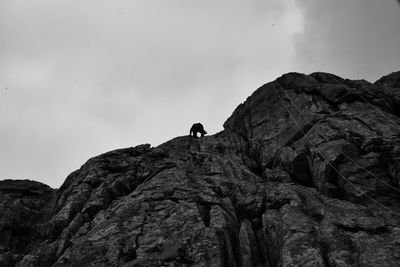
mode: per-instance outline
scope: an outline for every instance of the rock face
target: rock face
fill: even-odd
[[[400,117],[400,72],[383,77],[373,84],[363,80],[348,80],[326,73],[301,74],[289,73],[261,87],[239,106],[225,123],[223,131],[215,135],[197,139],[186,137],[178,137],[155,148],[145,145],[112,151],[91,159],[78,170],[69,175],[58,191],[32,181],[0,181],[0,266],[269,266],[400,266]]]
[[[5,180],[0,182],[0,266],[13,266],[27,254],[29,254],[35,247],[40,245],[46,238],[47,219],[51,217],[52,207],[51,199],[55,199],[55,191],[46,185],[37,182],[25,180]]]

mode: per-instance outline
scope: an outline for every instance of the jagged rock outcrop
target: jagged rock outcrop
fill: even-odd
[[[50,217],[52,212],[52,204],[51,200],[55,199],[55,191],[48,186],[38,182],[26,180],[5,180],[0,182],[0,266],[13,266],[22,259],[25,255],[30,253],[35,247],[40,245],[46,238],[47,221]]]
[[[223,131],[215,135],[197,139],[178,137],[155,148],[147,144],[109,152],[91,159],[78,170],[69,175],[60,189],[54,190],[38,183],[23,181],[0,181],[0,212],[2,216],[0,227],[0,266],[123,266],[400,266],[400,146],[400,71],[384,77],[373,84],[363,80],[349,80],[325,73],[302,74],[289,73],[261,87],[239,106],[225,123]]]

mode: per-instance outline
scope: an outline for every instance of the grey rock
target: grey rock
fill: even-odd
[[[184,136],[175,138],[155,148],[148,144],[111,151],[90,159],[79,169],[69,175],[62,186],[56,190],[32,181],[0,181],[0,266],[269,266],[400,266],[400,148],[398,144],[400,133],[400,89],[397,72],[386,76],[374,83],[361,80],[349,80],[327,73],[309,74],[289,73],[257,89],[225,122],[223,132],[197,139]]]

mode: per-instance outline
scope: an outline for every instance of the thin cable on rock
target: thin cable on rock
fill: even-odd
[[[89,235],[91,233],[101,225],[107,221],[114,213],[114,212],[120,208],[123,204],[120,204],[112,210],[110,214],[109,214],[105,217],[105,221],[103,221],[93,227],[85,236]],[[131,192],[133,192],[137,190],[140,190],[145,184],[147,182],[156,175],[158,171],[163,167],[161,166],[154,171],[153,171],[151,175],[147,178],[137,187]],[[63,253],[58,259],[52,266],[55,266],[61,259],[65,258],[65,256],[69,255],[76,247],[84,242],[82,238],[81,241],[80,241],[71,248],[69,250],[63,258]],[[188,144],[188,142],[185,143],[185,144],[177,148],[174,153],[173,153],[169,156],[172,157],[178,153],[182,148]],[[83,238],[83,237],[84,236],[80,237]]]
[[[355,163],[365,171],[372,176],[383,183],[399,193],[400,193],[400,190],[397,188],[391,185],[381,178],[378,177],[360,164],[360,163],[353,159],[342,151],[341,150],[341,154],[354,163]],[[280,85],[278,84],[280,88],[284,93],[286,97],[290,100],[291,106],[294,106],[301,115],[301,116],[305,118],[306,121],[312,125],[311,129],[309,130],[313,129],[320,135],[326,140],[324,141],[329,141],[329,140],[325,138],[324,134],[320,132],[317,128],[314,128],[315,124],[312,124],[312,123],[305,115],[294,103],[294,102]]]
[[[378,201],[369,196],[366,192],[363,191],[354,184],[346,177],[324,157],[320,150],[319,150],[307,136],[302,129],[299,124],[286,105],[274,86],[273,87],[273,88],[276,94],[280,100],[287,112],[304,136],[308,141],[310,145],[311,145],[317,150],[319,154],[330,167],[334,170],[345,180],[354,187],[357,191],[382,207],[386,210],[395,214],[398,214],[392,210],[388,207],[382,204]]]

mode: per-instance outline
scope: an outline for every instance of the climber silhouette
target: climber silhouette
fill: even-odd
[[[203,125],[200,123],[195,123],[195,125],[194,123],[190,129],[190,134],[191,138],[192,136],[196,138],[198,138],[197,133],[200,133],[202,138],[203,136],[204,138],[205,133],[206,135],[207,133],[204,129]]]

